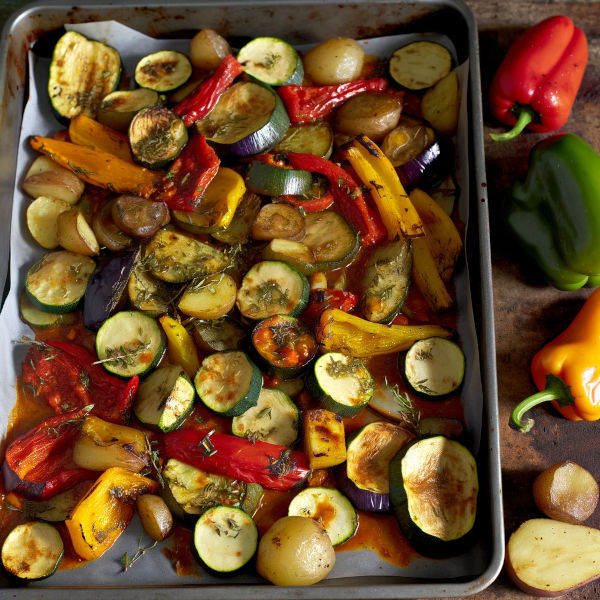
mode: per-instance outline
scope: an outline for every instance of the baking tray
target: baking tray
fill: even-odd
[[[118,593],[121,598],[167,598],[174,594],[183,599],[207,595],[212,598],[323,598],[407,598],[464,597],[483,590],[496,578],[504,558],[504,534],[502,509],[489,230],[482,133],[482,116],[476,23],[470,10],[459,0],[407,2],[381,0],[340,3],[329,1],[280,0],[201,2],[178,1],[163,7],[160,2],[136,2],[64,4],[53,0],[28,4],[5,24],[0,43],[0,50],[5,62],[0,72],[0,127],[6,147],[18,148],[23,111],[27,96],[27,53],[34,42],[43,53],[44,35],[66,24],[114,20],[153,37],[187,38],[204,26],[216,29],[227,36],[276,35],[296,44],[313,43],[338,35],[361,39],[409,33],[430,32],[445,34],[454,46],[459,63],[469,62],[466,102],[469,117],[461,141],[470,166],[461,185],[468,187],[467,255],[468,269],[466,302],[472,306],[476,345],[471,360],[477,372],[472,374],[480,385],[481,396],[470,400],[481,404],[481,424],[476,423],[476,452],[480,476],[479,539],[472,556],[474,568],[470,574],[457,577],[439,560],[439,577],[407,577],[403,569],[375,569],[367,575],[329,578],[316,586],[305,588],[278,588],[254,579],[183,579],[173,582],[172,578],[140,575],[129,578],[91,574],[96,564],[56,577],[25,588],[10,588],[11,597],[34,598],[64,598],[66,591],[75,598],[89,597],[91,587],[105,594]],[[4,153],[0,158],[0,187],[5,201],[0,204],[0,284],[4,284],[3,298],[11,291],[11,279],[20,290],[22,267],[16,264],[9,273],[10,223],[19,228],[23,217],[10,203],[17,177],[17,153]],[[7,416],[0,413],[1,435],[5,431]],[[3,340],[5,355],[13,352],[7,339]],[[8,591],[8,582],[0,580],[0,590]]]

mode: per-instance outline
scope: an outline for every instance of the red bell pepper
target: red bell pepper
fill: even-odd
[[[567,16],[553,16],[528,29],[513,43],[493,78],[490,89],[490,105],[493,115],[501,122],[515,127],[503,134],[492,134],[492,138],[497,141],[512,139],[526,127],[532,131],[542,133],[554,131],[562,127],[566,122],[582,80],[588,57],[587,41],[584,33]]]
[[[362,246],[372,246],[387,237],[387,231],[378,212],[367,203],[360,187],[354,180],[350,174],[341,167],[330,161],[312,154],[289,152],[286,157],[292,167],[318,173],[324,176],[328,179],[331,191],[337,205],[347,221],[359,231]]]
[[[313,289],[310,293],[308,306],[302,314],[302,318],[309,320],[318,320],[323,312],[328,309],[334,308],[349,312],[357,305],[358,297],[351,292],[343,290],[329,289]]]
[[[108,374],[101,365],[95,364],[97,357],[80,345],[60,340],[49,340],[43,345],[35,345],[29,351],[23,363],[22,374],[23,382],[33,387],[37,396],[41,397],[58,414],[79,409],[89,405],[93,405],[92,413],[103,419],[117,423],[126,423],[129,419],[134,396],[138,388],[139,378],[135,375],[128,382]]]
[[[77,467],[72,460],[72,446],[79,434],[85,416],[89,411],[89,407],[66,413],[47,419],[12,442],[6,451],[5,458],[2,468],[2,474],[6,491],[16,491],[29,498],[36,499],[46,499],[72,487],[84,479],[95,479],[98,473]]]
[[[174,113],[182,118],[185,125],[190,126],[196,121],[201,119],[209,113],[215,106],[223,92],[231,85],[235,78],[243,72],[243,67],[232,54],[225,56],[215,71],[208,79],[204,81],[189,95],[176,105],[173,109]]]
[[[336,106],[352,97],[365,92],[380,91],[385,90],[388,84],[387,80],[382,78],[376,78],[365,80],[359,80],[336,85],[312,86],[287,85],[279,87],[277,91],[285,106],[292,125],[306,124],[324,118],[330,114]]]
[[[287,195],[281,196],[281,200],[290,204],[307,212],[317,212],[325,210],[331,207],[335,200],[333,194],[327,189],[321,196],[308,198],[303,196],[291,195]]]
[[[204,135],[193,135],[180,155],[172,164],[167,174],[161,181],[152,196],[152,200],[164,202],[173,210],[194,211],[200,203],[205,189],[218,172],[220,160],[213,148],[207,143]]]
[[[249,483],[257,483],[268,489],[286,490],[305,479],[310,472],[308,457],[303,453],[283,446],[261,441],[252,442],[247,439],[206,430],[179,430],[166,434],[163,438],[164,454],[210,473],[219,474]]]

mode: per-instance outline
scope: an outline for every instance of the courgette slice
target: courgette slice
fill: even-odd
[[[380,323],[388,323],[400,312],[409,290],[412,265],[412,248],[410,240],[403,238],[396,240],[389,241],[375,248],[366,261],[362,283],[362,294],[360,302],[360,307],[364,317],[370,321]]]
[[[277,314],[297,316],[307,307],[310,288],[310,284],[304,275],[287,263],[276,261],[263,261],[254,265],[246,274],[243,279],[237,295],[237,306],[241,314],[248,318],[258,320]]]
[[[38,521],[33,521],[18,525],[10,531],[2,546],[1,555],[4,568],[13,575],[22,579],[31,580],[36,580],[48,577],[56,571],[64,555],[64,545],[58,530],[52,525]]]
[[[237,436],[247,438],[253,441],[260,440],[289,447],[295,442],[298,436],[300,418],[298,408],[285,392],[277,389],[263,388],[260,392],[256,406],[250,408],[232,420],[232,433]]]
[[[175,89],[184,84],[190,77],[192,73],[192,66],[188,58],[183,54],[179,52],[170,50],[163,50],[148,55],[141,59],[136,66],[134,76],[137,83],[140,87],[150,89],[159,92],[167,92]]]
[[[104,96],[116,89],[120,79],[122,66],[119,54],[115,49],[97,41],[91,40],[74,31],[67,31],[58,41],[55,47],[49,71],[48,91],[53,108],[59,116],[70,119],[80,114],[94,118]]]
[[[437,337],[431,337],[416,342],[409,348],[404,359],[404,371],[407,381],[414,390],[428,396],[444,396],[457,390],[463,381],[465,369],[465,357],[463,351],[455,342]]]
[[[255,160],[250,163],[248,168],[246,181],[248,189],[260,194],[271,196],[290,195],[302,195],[307,194],[311,191],[313,182],[312,174],[308,171],[285,168],[265,163],[259,160]]]
[[[178,294],[178,286],[174,286],[153,277],[143,265],[143,261],[139,261],[134,267],[129,278],[127,286],[129,300],[133,307],[146,313],[150,316],[155,317],[168,312],[171,303]]]
[[[78,318],[77,312],[59,313],[53,313],[41,310],[35,307],[29,299],[24,289],[19,298],[19,312],[21,319],[31,327],[35,329],[47,329],[58,326],[74,324]]]
[[[153,106],[141,110],[134,116],[129,127],[128,136],[131,149],[135,161],[150,169],[159,169],[164,167],[174,160],[180,154],[188,140],[188,134],[187,129],[182,120],[169,109],[163,106]]]
[[[426,556],[443,557],[454,555],[464,550],[470,541],[477,513],[478,479],[476,462],[469,450],[458,442],[439,435],[419,440],[400,450],[390,463],[390,501],[401,528],[417,551]]]
[[[314,270],[315,256],[311,249],[304,243],[286,239],[274,238],[269,243],[262,251],[262,255],[265,260],[286,262],[305,275],[311,274]]]
[[[271,85],[301,85],[303,80],[304,72],[302,61],[293,46],[281,39],[273,37],[256,37],[240,49],[237,58],[244,68],[245,72],[263,83]]]
[[[332,128],[328,123],[322,122],[312,124],[291,126],[287,131],[284,137],[275,148],[275,151],[305,153],[312,154],[327,159],[331,156],[333,148],[334,137]]]
[[[260,362],[271,376],[282,379],[294,378],[301,374],[313,360],[316,354],[318,347],[315,337],[305,324],[297,318],[287,315],[274,315],[258,323],[252,333],[252,345]]]
[[[105,96],[98,111],[97,120],[101,123],[122,132],[127,132],[130,124],[136,113],[142,109],[158,105],[162,102],[159,95],[156,91],[142,88],[132,90],[117,90]]]
[[[438,43],[425,40],[410,43],[394,51],[389,62],[389,74],[400,85],[410,90],[417,91],[431,87],[444,77],[450,72],[452,61],[450,53],[444,46]]]
[[[358,517],[356,511],[348,498],[337,489],[316,486],[304,489],[291,500],[288,509],[288,516],[299,516],[313,518],[324,528],[331,540],[333,546],[337,546],[346,541],[354,535],[358,526]]]
[[[193,408],[195,393],[194,386],[180,365],[171,365],[156,369],[140,384],[133,407],[135,415],[141,423],[157,427],[164,432],[169,432],[179,427]]]
[[[308,379],[308,386],[313,396],[319,403],[321,407],[344,417],[351,417],[356,415],[368,404],[374,394],[374,384],[373,379],[367,368],[362,361],[337,352],[329,352],[319,357],[314,364],[314,368]]]
[[[166,340],[162,329],[154,319],[140,311],[122,311],[116,313],[104,322],[97,332],[95,345],[98,357],[106,370],[118,376],[129,377],[146,373],[153,369],[161,360],[166,349]]]
[[[212,354],[204,359],[199,370],[194,377],[194,384],[199,397],[206,406],[217,413],[232,417],[239,416],[251,407],[256,406],[262,386],[262,375],[259,369],[243,351],[231,351]]]
[[[252,558],[256,552],[258,545],[258,530],[252,518],[245,512],[237,508],[221,505],[209,509],[202,514],[196,524],[194,531],[194,545],[200,559],[210,570],[219,573],[232,573],[244,567]]]
[[[74,310],[84,296],[89,280],[96,267],[95,261],[86,256],[66,251],[56,251],[46,254],[28,270],[25,283],[25,289],[29,299],[35,307],[41,310],[53,313],[66,313]]]
[[[313,252],[315,256],[315,271],[329,271],[348,265],[355,257],[360,247],[359,233],[347,223],[343,216],[330,210],[317,212],[310,212],[305,215],[305,221],[306,235],[303,241]]]

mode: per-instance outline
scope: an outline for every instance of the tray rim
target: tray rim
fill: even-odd
[[[469,140],[473,197],[470,201],[471,213],[476,208],[478,234],[480,294],[478,305],[483,326],[478,328],[484,403],[484,439],[487,444],[487,477],[492,534],[491,553],[487,567],[481,574],[468,581],[402,581],[401,577],[390,583],[338,583],[332,579],[317,586],[284,588],[266,585],[243,584],[244,594],[248,599],[287,598],[321,598],[325,589],[330,599],[353,597],[363,589],[370,598],[411,598],[463,597],[483,591],[495,580],[503,566],[505,546],[503,518],[495,340],[489,216],[483,143],[483,116],[477,27],[474,14],[463,0],[423,0],[408,2],[401,0],[354,0],[343,4],[410,4],[453,9],[464,19],[468,33],[468,55],[470,59],[469,90],[470,115],[469,124]],[[160,0],[126,0],[101,3],[86,0],[68,4],[62,0],[35,0],[15,11],[6,22],[0,35],[0,56],[4,56],[5,63],[0,70],[0,129],[17,143],[21,118],[10,118],[20,114],[24,91],[23,83],[11,90],[9,77],[17,65],[11,64],[11,44],[17,28],[25,26],[28,19],[35,21],[35,16],[44,11],[64,12],[66,21],[77,22],[75,8],[100,11],[116,7],[126,9],[162,7]],[[235,598],[241,584],[221,584],[121,587],[42,587],[8,588],[15,597],[32,598],[63,598],[66,588],[79,599],[91,589],[118,591],[122,598],[139,598],[141,591],[148,600],[162,598],[175,589],[182,600],[196,598],[198,590],[210,590],[210,598]],[[205,1],[177,0],[169,4],[170,10],[221,6],[225,1],[229,7],[260,6],[338,4],[335,0],[239,0]],[[11,198],[15,182],[16,154],[0,164],[0,190],[8,190]],[[1,236],[6,240],[0,247],[0,291],[8,284],[9,236]],[[365,579],[378,579],[374,576]]]

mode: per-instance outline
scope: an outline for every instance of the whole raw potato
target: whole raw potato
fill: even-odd
[[[257,569],[258,573],[275,585],[289,586],[310,585],[318,582],[325,578],[332,569],[335,563],[335,553],[328,534],[317,522],[310,518],[298,516],[288,516],[279,519],[273,524],[260,540],[257,557]]]

